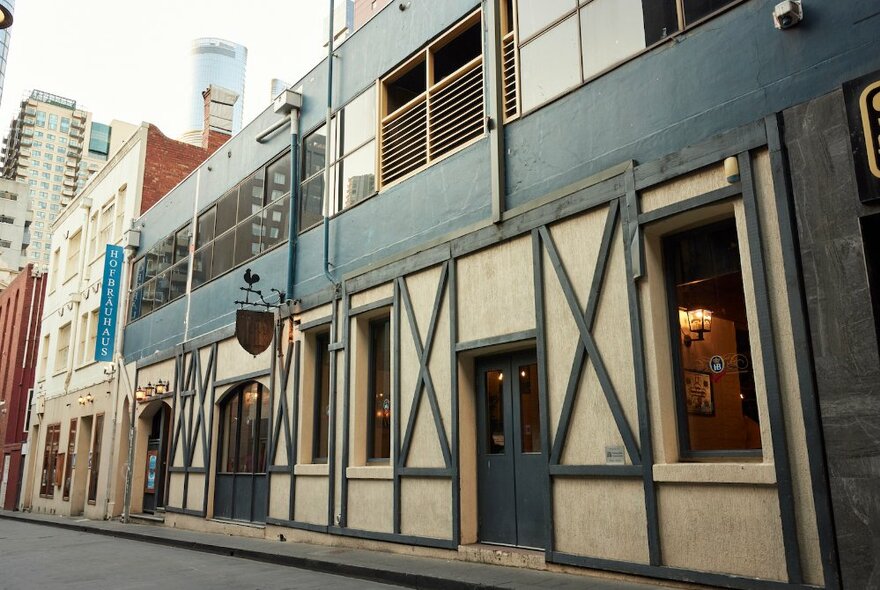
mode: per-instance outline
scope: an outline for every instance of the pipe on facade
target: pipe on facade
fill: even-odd
[[[30,349],[31,342],[36,339],[35,334],[33,338],[31,333],[32,327],[32,322],[34,315],[34,306],[35,292],[38,287],[38,281],[41,275],[36,275],[32,272],[30,277],[31,281],[31,296],[30,305],[28,309],[28,321],[25,336],[24,354],[22,356],[22,369],[26,369],[29,357],[31,356],[29,351]]]
[[[292,114],[285,117],[260,133],[255,139],[259,143],[263,143],[268,140],[270,136],[271,136],[279,130],[284,127],[288,120],[292,120],[293,115]]]
[[[325,154],[324,189],[323,228],[323,274],[335,286],[337,281],[330,271],[329,252],[329,215],[331,194],[330,189],[331,137],[333,70],[334,44],[334,0],[329,0],[329,20],[328,43],[327,98]]]
[[[298,206],[300,195],[299,171],[300,167],[299,156],[299,142],[300,122],[299,109],[294,109],[289,116],[291,133],[290,138],[291,186],[289,210],[288,231],[288,274],[285,294],[289,301],[295,301],[294,297],[296,262],[296,249],[298,237]]]

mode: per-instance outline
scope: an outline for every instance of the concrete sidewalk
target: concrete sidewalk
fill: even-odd
[[[684,587],[673,584],[644,583],[599,577],[595,575],[577,575],[397,554],[374,551],[268,540],[190,531],[160,526],[121,523],[117,521],[102,521],[5,511],[0,510],[0,518],[45,525],[192,550],[236,557],[415,588],[451,590],[552,588],[562,590],[648,590],[654,588]]]

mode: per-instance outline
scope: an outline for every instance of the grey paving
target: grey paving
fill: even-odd
[[[647,590],[654,588],[682,587],[682,585],[641,583],[590,575],[574,575],[380,552],[203,533],[152,525],[125,524],[115,521],[96,521],[0,511],[0,590],[18,590],[18,586],[3,586],[7,581],[6,568],[12,565],[18,570],[31,562],[30,558],[8,559],[5,548],[10,546],[18,547],[11,526],[22,526],[35,537],[51,546],[60,532],[79,535],[83,548],[90,546],[115,548],[117,544],[134,547],[125,559],[148,564],[153,560],[144,558],[146,547],[156,546],[175,555],[167,568],[162,563],[158,573],[169,574],[163,587],[151,581],[149,587],[164,590],[179,587],[195,588],[208,587],[178,584],[176,576],[186,574],[185,563],[211,557],[225,565],[217,570],[229,573],[211,583],[210,588],[373,588],[371,582],[394,584],[398,587],[450,589],[511,589],[552,588],[562,590]],[[102,588],[94,585],[50,585],[61,580],[65,569],[45,555],[34,561],[43,570],[36,586],[25,586],[21,588]],[[255,574],[273,575],[276,570],[287,571],[289,576],[277,578],[278,585],[253,586],[257,578],[231,577],[242,568],[247,564]],[[94,571],[103,572],[106,568],[103,564],[124,556],[110,552],[106,558],[97,553]],[[343,586],[341,577],[328,580],[305,578],[305,570],[310,570],[312,575],[339,574],[347,577]],[[76,543],[58,540],[60,554],[80,549]],[[145,584],[150,572],[157,573],[157,568],[137,563],[132,566],[137,572],[143,567]],[[114,585],[107,588],[142,588],[137,585]],[[40,543],[27,541],[25,545],[39,550]],[[84,570],[82,581],[88,582],[88,570]],[[78,564],[77,558],[71,558],[70,563]],[[120,562],[120,571],[126,567]]]
[[[5,519],[0,519],[0,590],[152,589],[167,590],[177,588],[197,590],[238,589],[308,589],[331,588],[343,590],[379,590],[399,587],[255,561],[228,557],[196,551],[182,550],[160,545]]]

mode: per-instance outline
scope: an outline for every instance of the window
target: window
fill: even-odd
[[[98,318],[99,310],[93,310],[90,314],[90,319],[87,342],[84,354],[84,363],[94,359],[94,353],[96,349],[98,326]]]
[[[50,343],[50,335],[46,334],[43,338],[40,350],[40,356],[39,377],[40,379],[45,378],[47,372]]]
[[[116,213],[116,217],[114,235],[115,240],[120,240],[125,229],[123,226],[126,208],[126,201],[127,185],[123,185],[117,192]]]
[[[97,246],[97,237],[98,219],[99,213],[96,211],[90,216],[88,229],[89,235],[89,242],[87,252],[87,259],[91,260],[95,258],[97,254],[96,250]]]
[[[371,87],[350,102],[333,116],[331,123],[331,136],[330,201],[327,205],[327,214],[332,215],[363,200],[376,192],[375,172],[375,153],[376,105],[375,89]],[[300,229],[306,229],[321,221],[324,211],[326,124],[307,136],[303,145],[303,167],[302,202],[300,208]]]
[[[85,313],[81,315],[80,326],[78,337],[78,341],[77,350],[74,351],[75,357],[79,364],[83,364],[88,360],[88,356],[86,352],[86,344],[87,340],[89,313]]]
[[[60,423],[47,426],[46,433],[41,479],[40,496],[46,498],[53,498],[56,482],[60,474],[57,473],[57,462],[59,446],[60,430]]]
[[[484,134],[484,106],[481,19],[481,11],[476,11],[391,73],[381,81],[381,111],[380,182],[383,186],[400,179],[442,157],[463,147]]]
[[[198,215],[195,228],[192,281],[192,288],[196,288],[287,240],[290,199],[290,154],[287,152],[253,173]],[[165,303],[185,294],[192,229],[188,223],[185,227],[165,237],[135,263],[132,305],[130,312],[130,321],[149,313]],[[120,189],[120,203],[122,202],[124,189]]]
[[[78,273],[79,267],[79,260],[82,232],[77,230],[77,233],[68,239],[67,252],[64,279],[65,282]]]
[[[60,121],[60,131],[64,133],[69,133],[71,120],[67,117],[62,117]]]
[[[369,330],[369,364],[368,399],[367,456],[368,460],[386,460],[390,458],[391,409],[390,350],[390,316],[370,321]]]
[[[43,111],[37,111],[35,118],[35,124],[40,127],[45,127],[46,123],[46,113]],[[43,136],[41,132],[39,136]]]
[[[58,336],[54,370],[56,372],[63,371],[66,367],[70,350],[71,328],[71,323],[69,322],[59,329]]]
[[[328,456],[329,430],[330,398],[330,356],[328,349],[330,338],[329,331],[316,335],[315,342],[315,374],[313,405],[314,403],[312,456],[313,463],[326,463]]]
[[[95,419],[95,423],[94,440],[92,445],[91,460],[91,467],[89,473],[88,500],[89,504],[95,504],[99,480],[102,445],[103,434],[104,414],[98,414]]]
[[[6,215],[0,215],[0,223],[10,224],[14,224],[15,221],[14,218]]]
[[[670,305],[670,325],[676,341],[673,347],[678,425],[681,456],[688,457],[721,453],[732,455],[761,454],[761,436],[748,323],[735,221],[730,219],[665,238],[663,243]]]
[[[102,252],[103,246],[114,243],[113,233],[115,218],[115,213],[114,204],[112,202],[101,211],[99,232],[98,239],[98,246]]]
[[[531,110],[590,79],[656,43],[733,4],[739,0],[591,0],[547,0],[542,2],[519,1],[517,6],[522,102],[523,110]]]
[[[54,114],[49,114],[48,118],[49,122],[48,128],[51,130],[56,130],[58,126],[58,115]]]
[[[268,391],[260,384],[252,382],[238,388],[224,401],[221,422],[221,461],[219,469],[222,473],[265,473],[267,454],[270,416]]]
[[[77,418],[70,419],[68,438],[68,444],[65,462],[64,475],[62,491],[62,499],[66,501],[70,499],[70,494],[72,477],[73,459],[75,452],[75,445],[77,430]]]

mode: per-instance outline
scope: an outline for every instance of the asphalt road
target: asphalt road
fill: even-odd
[[[109,589],[194,590],[243,589],[278,590],[321,589],[358,590],[389,589],[398,587],[232,557],[228,557],[87,533],[0,519],[0,590]]]

